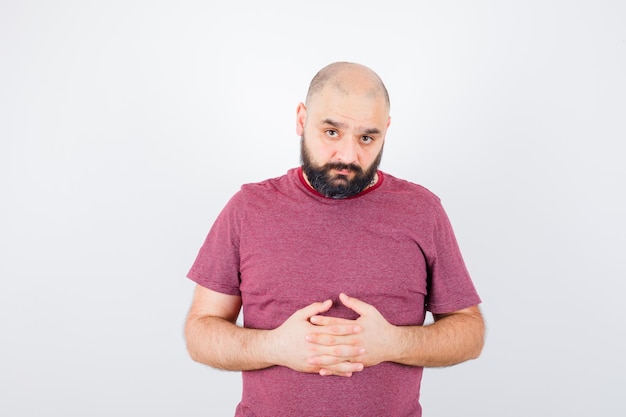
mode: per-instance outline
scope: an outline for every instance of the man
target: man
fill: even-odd
[[[243,371],[243,394],[235,416],[420,416],[419,392],[423,367],[448,366],[479,357],[484,341],[484,324],[478,306],[480,300],[464,264],[451,227],[438,198],[424,188],[378,170],[389,121],[389,97],[383,82],[370,68],[354,63],[338,62],[325,67],[313,78],[305,102],[297,106],[296,130],[301,139],[301,167],[290,170],[286,175],[256,184],[245,185],[231,199],[216,220],[188,275],[197,285],[184,332],[192,359],[219,369]],[[435,322],[424,327],[425,310],[432,311]],[[243,306],[243,328],[235,323]]]

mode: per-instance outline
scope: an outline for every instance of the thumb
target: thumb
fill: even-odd
[[[341,302],[347,307],[354,311],[360,315],[363,315],[370,311],[372,306],[354,297],[350,297],[344,293],[341,293],[339,296]]]
[[[303,308],[298,311],[298,315],[306,319],[307,319],[313,316],[327,311],[331,308],[332,304],[332,300],[329,299],[323,302],[316,302],[309,305]]]

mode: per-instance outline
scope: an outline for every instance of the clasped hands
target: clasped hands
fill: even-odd
[[[391,325],[374,306],[342,293],[339,297],[341,302],[360,316],[355,320],[331,317],[320,315],[330,309],[332,305],[331,300],[311,304],[297,311],[273,332],[276,358],[275,363],[301,372],[318,373],[323,376],[333,375],[347,377],[368,367],[390,359],[390,349],[394,346],[395,326]]]

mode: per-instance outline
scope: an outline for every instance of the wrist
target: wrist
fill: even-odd
[[[259,345],[260,357],[267,361],[267,366],[281,365],[285,365],[281,362],[281,358],[285,356],[280,354],[281,338],[278,329],[274,329],[270,330],[259,330]]]
[[[411,338],[414,336],[411,330],[415,326],[392,326],[389,347],[389,361],[399,363],[405,363],[410,355]]]

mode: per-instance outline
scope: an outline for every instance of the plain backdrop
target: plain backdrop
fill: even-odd
[[[381,169],[427,187],[442,199],[479,292],[488,328],[487,343],[481,359],[446,369],[427,369],[423,381],[422,400],[425,416],[626,416],[623,392],[626,386],[624,296],[626,289],[625,157],[626,125],[626,3],[622,1],[262,1],[0,1],[0,415],[9,416],[231,416],[240,397],[240,374],[212,370],[188,359],[181,330],[194,286],[185,276],[218,212],[241,184],[278,176],[299,163],[299,140],[295,131],[295,110],[315,72],[332,61],[360,61],[378,72],[390,91],[392,118]]]

